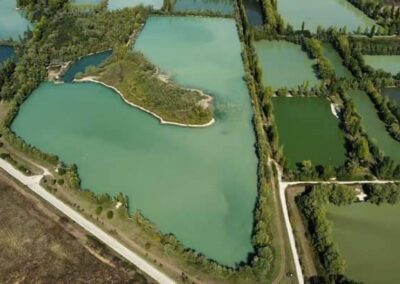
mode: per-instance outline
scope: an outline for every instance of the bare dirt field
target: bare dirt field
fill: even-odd
[[[1,171],[0,176],[0,283],[150,283],[149,279],[138,272],[133,266],[116,256],[101,243],[94,238],[89,236],[72,222],[35,196],[18,183]]]

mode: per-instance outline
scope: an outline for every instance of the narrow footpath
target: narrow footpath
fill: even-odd
[[[41,186],[40,182],[44,175],[26,176],[16,169],[6,161],[0,159],[0,167],[45,200],[51,204],[60,211],[74,221],[88,232],[96,237],[123,257],[159,283],[166,284],[171,284],[176,282],[162,272],[160,271],[150,264],[140,256],[130,250],[117,240],[89,221],[73,209],[58,199]],[[48,170],[43,173],[48,174]]]
[[[304,284],[304,278],[302,268],[301,268],[299,256],[296,245],[292,226],[290,221],[287,202],[286,199],[286,189],[292,186],[298,185],[317,184],[342,184],[346,185],[359,184],[384,184],[397,182],[398,181],[382,180],[371,180],[349,181],[295,181],[287,182],[283,181],[283,175],[282,170],[278,164],[273,160],[269,160],[274,164],[276,168],[278,173],[279,189],[279,194],[282,206],[282,210],[285,222],[285,224],[288,234],[289,242],[295,264],[297,279],[299,284]]]

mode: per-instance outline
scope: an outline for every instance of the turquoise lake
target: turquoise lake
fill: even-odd
[[[251,234],[253,222],[253,213],[257,192],[257,160],[254,147],[255,137],[251,120],[253,115],[247,88],[243,80],[244,72],[241,56],[241,48],[234,20],[209,18],[152,17],[148,20],[134,48],[139,50],[163,71],[169,73],[176,82],[187,87],[200,88],[213,95],[216,114],[216,124],[206,128],[189,128],[161,125],[157,119],[124,103],[115,92],[96,83],[69,83],[58,85],[43,83],[25,102],[12,125],[12,130],[30,143],[47,152],[56,154],[67,163],[77,163],[84,188],[89,188],[97,193],[108,193],[112,195],[122,192],[128,196],[131,211],[138,209],[165,233],[172,232],[186,246],[192,248],[225,265],[232,265],[245,260],[253,250],[251,243]]]
[[[17,40],[19,36],[23,37],[24,33],[30,25],[29,21],[25,18],[21,12],[16,9],[16,0],[0,0],[0,39],[7,39],[11,38]]]
[[[375,69],[381,69],[394,75],[395,75],[400,72],[400,56],[398,55],[364,55],[364,59],[366,64],[369,65]]]

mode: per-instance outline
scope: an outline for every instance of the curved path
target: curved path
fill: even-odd
[[[50,203],[56,208],[78,224],[87,231],[92,234],[130,262],[136,266],[155,280],[160,283],[171,284],[176,282],[170,278],[165,274],[157,269],[137,254],[131,251],[117,240],[89,221],[73,209],[58,199],[44,188],[40,184],[40,180],[43,178],[44,174],[33,176],[26,176],[12,166],[7,162],[1,159],[0,160],[0,167],[29,188],[43,199]],[[49,171],[44,171],[45,174]]]
[[[282,210],[285,222],[286,229],[288,233],[289,242],[291,249],[294,261],[296,272],[297,279],[299,284],[304,284],[304,277],[300,263],[300,259],[298,253],[292,226],[290,221],[286,199],[286,189],[291,186],[295,185],[318,184],[343,184],[347,185],[356,184],[384,184],[397,182],[399,181],[381,180],[372,180],[350,181],[297,181],[287,182],[283,181],[282,171],[278,164],[273,160],[270,161],[275,165],[278,173],[279,189],[279,193],[280,199],[282,206]]]

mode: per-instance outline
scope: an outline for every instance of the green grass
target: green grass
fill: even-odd
[[[212,118],[212,113],[209,107],[203,107],[201,103],[206,97],[195,91],[181,88],[174,84],[164,82],[158,79],[156,75],[157,71],[156,67],[147,60],[140,53],[134,52],[128,52],[125,56],[121,57],[115,56],[98,69],[90,70],[84,76],[95,76],[98,80],[116,88],[122,93],[127,100],[156,114],[166,121],[185,124],[200,125],[208,123]]]

